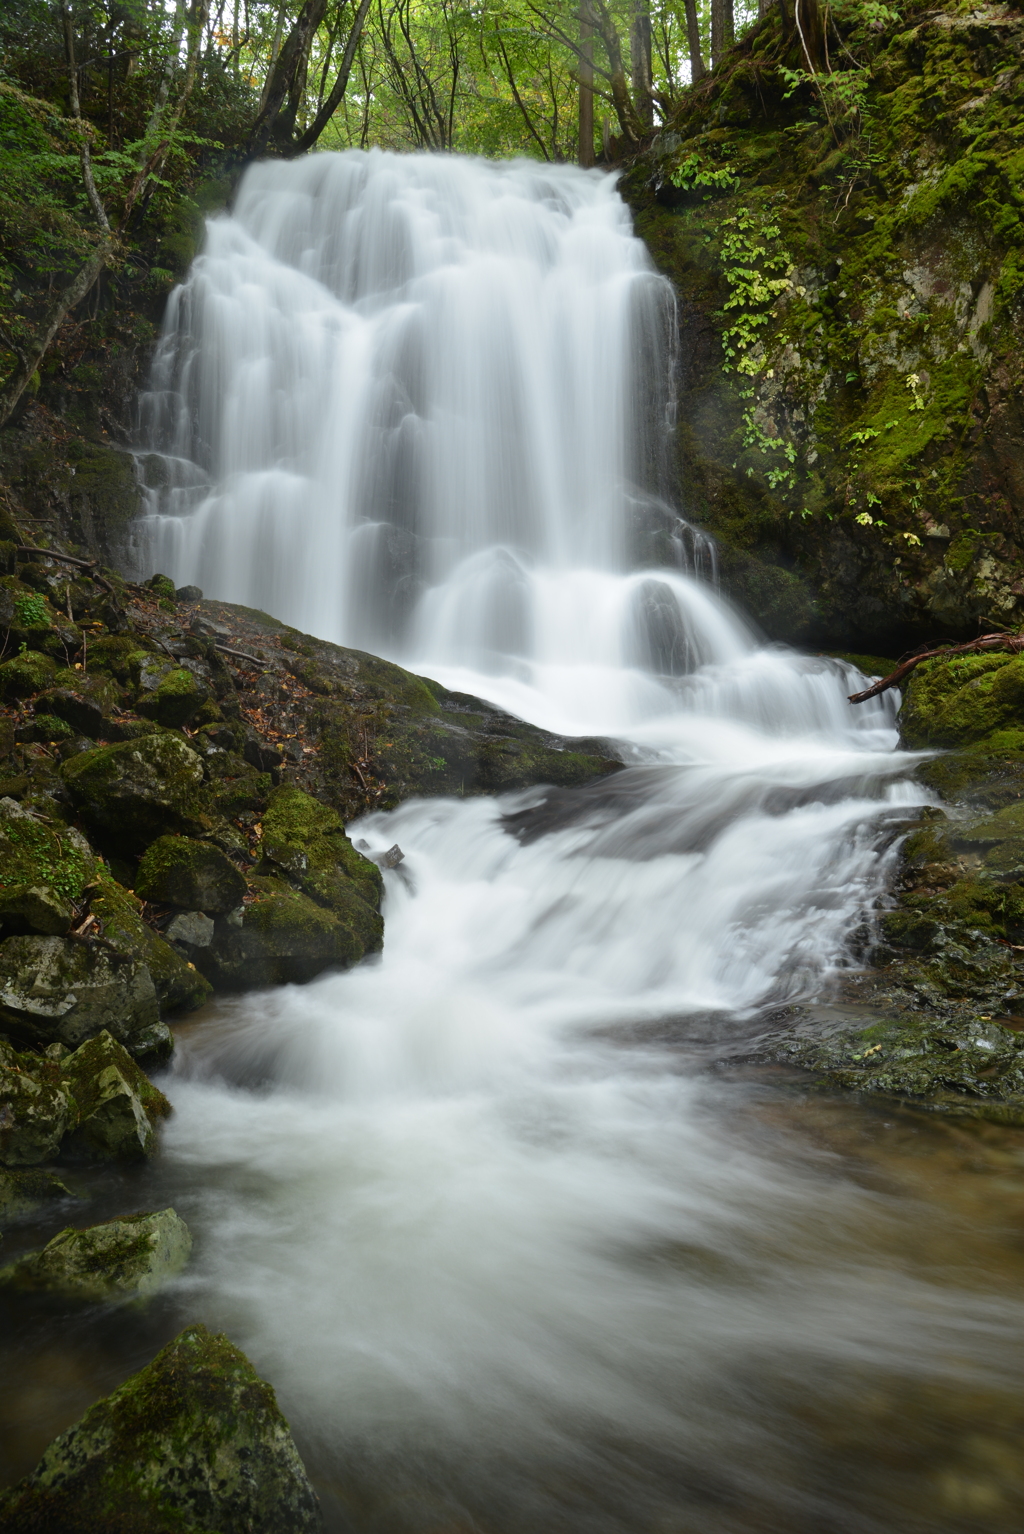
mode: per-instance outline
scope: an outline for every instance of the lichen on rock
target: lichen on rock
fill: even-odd
[[[190,1326],[152,1361],[52,1442],[34,1472],[0,1499],[0,1526],[6,1534],[30,1534],[60,1529],[62,1534],[122,1534],[129,1528],[152,1534],[199,1534],[318,1534],[322,1526],[318,1503],[271,1387],[259,1378],[245,1356],[222,1335],[212,1335],[202,1326]]]
[[[187,1226],[174,1209],[121,1216],[87,1228],[66,1227],[39,1252],[25,1255],[0,1270],[0,1286],[23,1293],[40,1293],[85,1302],[149,1298],[184,1269],[191,1253],[192,1238]]]

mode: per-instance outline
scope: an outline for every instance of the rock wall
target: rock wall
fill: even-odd
[[[848,26],[832,40],[839,84],[820,89],[799,72],[800,54],[775,9],[686,101],[653,148],[622,180],[640,233],[679,294],[680,347],[677,440],[683,510],[719,540],[724,584],[774,638],[886,654],[934,637],[972,637],[979,627],[1024,620],[1024,240],[1020,122],[1024,114],[1024,15],[1004,5],[909,11],[880,32]]]

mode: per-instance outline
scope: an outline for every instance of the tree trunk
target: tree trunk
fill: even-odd
[[[106,237],[94,254],[50,307],[43,322],[43,328],[0,389],[0,428],[7,424],[26,388],[37,371],[64,319],[89,292],[113,251],[115,243],[112,238]]]
[[[711,0],[711,57],[713,66],[718,64],[734,40],[734,15],[733,0]]]
[[[312,123],[299,138],[294,147],[294,153],[303,153],[315,144],[325,129],[328,123],[343,100],[371,0],[361,0],[350,31],[337,77],[330,94],[317,113]]]
[[[295,83],[303,77],[314,37],[326,10],[327,0],[306,0],[303,5],[281,49],[267,83],[263,103],[251,130],[247,147],[250,155],[258,155],[264,152],[272,139],[290,135],[298,105]]]
[[[794,18],[808,72],[815,74],[826,68],[825,41],[823,25],[818,0],[794,0]]]
[[[579,142],[578,155],[580,167],[592,168],[595,163],[594,140],[594,108],[592,55],[593,43],[593,22],[588,0],[580,0],[579,19],[580,52],[579,69]]]
[[[638,116],[647,127],[652,127],[654,119],[654,104],[652,96],[652,33],[649,0],[634,0],[634,6],[631,33],[631,69],[634,105]]]
[[[684,0],[690,67],[691,84],[695,84],[703,78],[706,72],[702,54],[700,32],[696,6],[696,0]]]

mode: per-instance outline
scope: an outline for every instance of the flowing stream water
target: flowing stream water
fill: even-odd
[[[249,169],[232,215],[214,219],[189,279],[174,295],[144,412],[153,489],[139,562],[333,640],[370,649],[561,732],[614,736],[630,765],[590,790],[410,803],[351,828],[374,849],[400,843],[406,862],[387,876],[385,953],[351,972],[220,1004],[181,1032],[158,1190],[196,1230],[196,1258],[174,1304],[228,1331],[277,1387],[336,1530],[844,1534],[1020,1528],[1020,1340],[1019,1152],[1000,1140],[1004,1183],[986,1210],[930,1183],[914,1147],[952,1154],[924,1119],[808,1094],[791,1078],[740,1064],[783,1007],[826,1005],[832,979],[862,951],[891,864],[896,828],[924,798],[897,749],[892,696],[855,710],[845,701],[860,675],[844,663],[765,646],[715,593],[713,549],[673,509],[666,463],[672,408],[674,297],[635,238],[612,178],[565,167],[353,152]]]

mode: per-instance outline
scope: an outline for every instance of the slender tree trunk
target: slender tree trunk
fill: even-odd
[[[652,32],[649,0],[635,0],[631,30],[631,71],[634,103],[637,114],[647,127],[652,127],[654,119],[654,104],[652,94]]]
[[[696,5],[696,0],[684,0],[690,68],[691,83],[695,84],[703,78],[706,72],[702,55],[700,31]]]
[[[304,152],[315,144],[344,98],[356,53],[370,6],[371,0],[361,0],[347,40],[338,75],[330,94],[318,111],[313,121],[295,144],[295,153]]]
[[[579,19],[580,52],[579,69],[579,164],[586,169],[595,165],[594,139],[594,107],[592,54],[593,44],[593,23],[589,0],[580,0]]]
[[[813,75],[826,67],[824,30],[818,0],[794,0],[794,19],[808,71]]]
[[[46,312],[42,327],[15,369],[0,388],[0,428],[7,424],[26,388],[38,370],[61,325],[69,313],[86,297],[106,264],[115,243],[109,235]]]
[[[306,0],[279,52],[267,83],[263,101],[249,136],[248,151],[252,156],[263,153],[272,138],[279,137],[283,127],[289,138],[298,104],[295,88],[296,81],[302,77],[316,31],[326,11],[327,0]]]
[[[734,40],[734,15],[733,0],[712,0],[711,7],[711,56],[713,65],[717,65]]]

